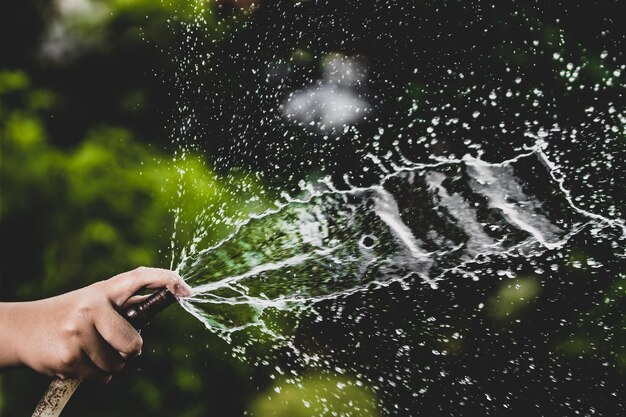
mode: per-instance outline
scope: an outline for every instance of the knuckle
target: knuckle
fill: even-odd
[[[102,281],[97,281],[88,286],[87,288],[94,290],[93,292],[97,293],[103,290],[106,286],[106,280],[100,280]]]
[[[62,329],[63,334],[67,337],[72,338],[76,338],[81,336],[82,332],[81,328],[77,322],[73,320],[71,320],[64,325]]]
[[[81,337],[84,332],[85,322],[86,324],[96,311],[96,300],[91,300],[90,298],[89,302],[84,302],[75,306],[65,322],[62,326],[61,331],[67,337]]]
[[[69,349],[66,349],[59,354],[58,358],[60,365],[61,369],[68,371],[72,370],[79,359],[77,354],[73,351]]]
[[[137,275],[141,275],[145,273],[146,272],[148,268],[144,266],[140,266],[136,268],[132,271],[132,272]]]
[[[83,304],[78,305],[76,310],[79,315],[82,316],[88,315],[93,312],[94,308],[92,304],[83,303]]]

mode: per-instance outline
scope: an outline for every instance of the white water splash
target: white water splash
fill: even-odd
[[[226,337],[239,330],[254,326],[270,334],[264,314],[268,310],[286,310],[298,313],[321,301],[345,297],[373,286],[382,287],[418,276],[433,289],[448,271],[458,271],[481,256],[511,253],[536,253],[562,247],[570,237],[591,223],[605,227],[615,227],[614,221],[597,215],[591,216],[574,206],[561,182],[556,180],[542,145],[538,144],[528,152],[501,163],[490,163],[470,157],[402,168],[387,176],[376,186],[339,190],[335,187],[310,187],[307,199],[293,199],[279,208],[251,218],[240,226],[236,232],[216,246],[186,257],[176,269],[194,288],[194,295],[182,302],[183,307],[213,331]],[[548,188],[549,199],[541,200],[539,190],[535,190],[533,184]],[[533,178],[524,178],[525,168],[533,167]]]

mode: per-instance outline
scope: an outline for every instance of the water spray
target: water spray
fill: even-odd
[[[80,378],[68,379],[55,378],[51,383],[33,413],[31,417],[55,417],[59,416],[64,407],[82,381]],[[177,301],[176,297],[170,292],[164,288],[152,294],[145,299],[137,303],[130,306],[121,312],[128,322],[138,330],[146,326],[154,316]]]

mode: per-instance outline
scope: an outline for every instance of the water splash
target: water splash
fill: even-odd
[[[200,320],[211,330],[227,338],[234,332],[253,326],[278,338],[266,321],[268,311],[289,311],[298,313],[321,301],[337,299],[374,286],[380,287],[418,277],[426,285],[435,289],[446,272],[462,270],[466,264],[494,254],[522,253],[527,256],[563,246],[571,236],[591,223],[607,226],[614,223],[600,216],[594,216],[574,206],[567,192],[555,178],[555,169],[549,162],[540,143],[528,152],[501,163],[490,163],[471,157],[401,168],[385,177],[381,183],[373,186],[340,190],[327,183],[325,189],[311,188],[307,198],[291,199],[280,207],[251,218],[239,226],[236,232],[216,246],[186,257],[178,267],[178,271],[194,288],[194,296],[183,301],[183,307]]]
[[[374,390],[382,415],[496,415],[553,410],[553,414],[610,414],[623,407],[617,381],[623,369],[622,316],[625,224],[617,167],[624,137],[622,42],[610,21],[591,17],[601,4],[555,8],[518,3],[514,7],[430,1],[419,5],[353,2],[345,9],[322,2],[266,2],[241,30],[217,48],[190,32],[179,62],[181,145],[201,152],[225,174],[240,167],[254,174],[274,200],[282,191],[301,197],[280,200],[276,208],[245,221],[227,240],[205,251],[188,250],[178,270],[196,287],[196,294],[184,306],[212,330],[233,341],[229,348],[241,359],[269,369],[271,379],[255,378],[254,385],[272,384],[276,393],[283,378],[301,394],[309,371],[347,376]],[[254,362],[260,336],[289,343]],[[209,231],[227,216],[210,208],[208,217],[191,225]],[[317,394],[329,414],[343,409],[326,405],[335,392]],[[325,66],[339,55],[344,57],[330,74]],[[367,77],[350,67],[352,60],[367,68]],[[293,337],[282,330],[298,326]]]

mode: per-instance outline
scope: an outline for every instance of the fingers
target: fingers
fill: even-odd
[[[82,361],[76,364],[77,369],[77,373],[81,379],[93,379],[101,382],[107,384],[111,380],[112,376],[110,372],[105,372],[92,362],[86,352],[82,352],[83,357]]]
[[[104,372],[95,365],[90,359],[85,352],[81,350],[75,351],[77,352],[67,353],[62,357],[63,365],[55,374],[62,379],[74,378],[87,379],[94,379],[106,383],[111,379],[111,375]]]
[[[116,351],[125,358],[137,356],[141,351],[143,340],[137,331],[120,315],[110,306],[94,317],[94,321],[95,327],[100,336]]]
[[[106,383],[111,379],[111,374],[118,372],[124,365],[126,359],[136,356],[141,352],[143,341],[139,334],[126,319],[115,310],[139,301],[144,297],[133,295],[142,288],[154,288],[165,287],[176,296],[183,297],[191,295],[191,289],[175,272],[163,269],[142,267],[95,284],[83,290],[84,294],[70,293],[66,297],[76,297],[80,295],[79,300],[70,299],[68,311],[58,335],[65,347],[56,356],[56,365],[47,368],[63,378],[73,376],[96,379]]]
[[[121,309],[124,310],[129,307],[148,298],[150,296],[148,295],[136,295],[138,296],[133,296],[128,299],[121,305]]]
[[[191,289],[178,274],[169,270],[157,268],[140,267],[135,270],[120,274],[108,280],[103,282],[108,297],[116,306],[120,307],[132,296],[138,291],[144,288],[154,288],[165,287],[176,296],[183,297],[191,295]]]
[[[94,365],[104,374],[108,375],[119,372],[125,364],[124,360],[120,354],[100,335],[94,326],[92,326],[88,339],[89,343],[83,347],[83,351]]]
[[[81,343],[80,352],[76,352],[66,360],[68,373],[82,378],[95,379],[107,384],[111,380],[111,375],[120,371],[125,364],[125,358],[135,356],[141,351],[142,339],[132,326],[118,314],[108,302],[104,301],[104,307],[98,310],[97,314],[91,314],[92,321],[89,325],[83,326],[80,333]]]

